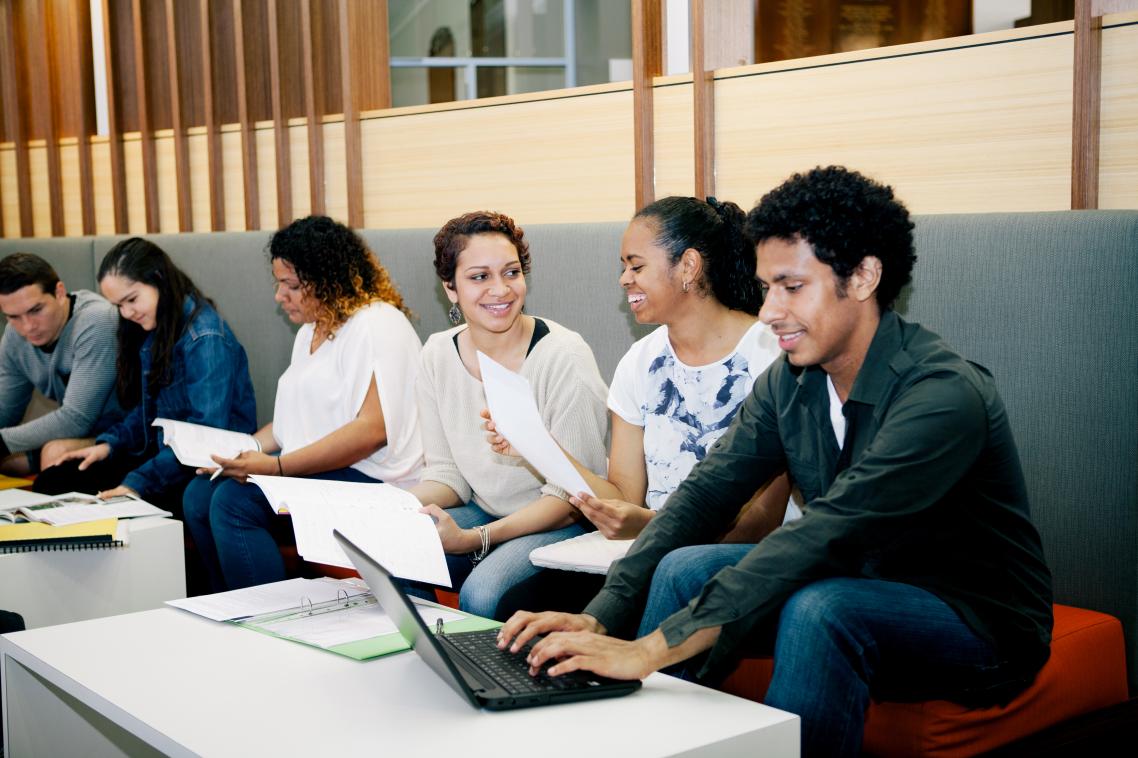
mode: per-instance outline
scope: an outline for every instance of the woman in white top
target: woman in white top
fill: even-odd
[[[385,270],[360,237],[346,226],[321,215],[296,220],[273,235],[269,248],[278,304],[292,322],[302,325],[295,338],[290,366],[278,381],[273,420],[254,434],[261,450],[244,452],[232,460],[214,456],[223,476],[213,481],[201,475],[185,490],[185,519],[208,570],[214,590],[239,588],[284,579],[285,571],[276,540],[291,538],[288,522],[275,516],[259,488],[245,481],[250,474],[302,477],[361,482],[386,482],[407,487],[417,482],[423,458],[414,392],[421,343],[406,317],[402,298]]]
[[[578,494],[570,499],[607,539],[635,538],[726,429],[759,375],[780,355],[775,336],[756,318],[761,301],[755,274],[755,251],[743,235],[744,212],[734,203],[688,197],[667,197],[645,207],[632,219],[622,239],[620,284],[638,323],[659,323],[660,327],[634,344],[618,364],[607,400],[613,429],[606,478],[577,461],[577,467],[597,496]],[[510,592],[498,610],[503,616],[522,608],[539,607],[579,611],[602,585],[603,577],[547,569]],[[756,494],[724,541],[756,542],[797,511],[786,513],[789,485],[784,476]],[[509,452],[507,440],[492,433],[491,444],[497,452]]]
[[[531,549],[583,533],[567,494],[515,457],[499,455],[486,446],[480,412],[486,405],[477,356],[479,351],[529,380],[540,415],[556,441],[588,466],[599,468],[604,464],[606,427],[605,388],[591,350],[579,335],[553,322],[523,313],[530,256],[522,230],[508,217],[494,212],[475,212],[450,220],[435,236],[435,268],[451,304],[451,321],[467,323],[429,337],[423,349],[417,390],[426,462],[421,483],[411,490],[436,520],[455,586],[460,589],[460,608],[480,615],[492,616],[503,591],[537,571],[527,559]]]

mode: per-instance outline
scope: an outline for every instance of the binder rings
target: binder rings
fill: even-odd
[[[312,646],[361,661],[411,649],[410,645],[378,605],[374,596],[369,593],[349,597],[345,595],[324,603],[312,604],[302,597],[300,606],[283,612],[266,614],[234,622],[239,626],[272,636]],[[473,631],[496,628],[501,624],[493,620],[471,615],[426,601],[415,599],[421,614],[431,615],[433,627],[437,616],[447,632]]]
[[[127,530],[114,518],[62,526],[54,526],[38,523],[28,523],[0,525],[0,554],[52,551],[65,551],[119,548],[128,545]]]

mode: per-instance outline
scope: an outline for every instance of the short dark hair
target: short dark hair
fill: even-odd
[[[773,238],[791,241],[801,238],[810,244],[817,259],[830,266],[841,282],[845,283],[866,256],[876,256],[882,263],[881,279],[875,294],[881,311],[891,308],[900,291],[911,279],[911,272],[916,258],[909,212],[889,187],[842,166],[827,166],[794,175],[764,196],[748,215],[745,230],[754,245]]]
[[[187,323],[191,322],[204,304],[213,305],[186,274],[178,268],[158,245],[144,238],[132,237],[118,243],[110,249],[102,261],[97,274],[99,283],[108,275],[122,276],[130,280],[155,287],[158,295],[151,370],[147,378],[147,385],[152,396],[173,380],[174,348]],[[117,330],[118,350],[116,361],[116,391],[121,404],[129,409],[140,401],[141,373],[139,350],[148,336],[141,326],[120,316]],[[194,304],[188,317],[184,312],[186,298],[193,298]]]
[[[302,286],[308,287],[320,307],[316,322],[329,329],[336,329],[361,308],[372,302],[384,301],[410,315],[398,290],[377,257],[358,233],[328,216],[312,215],[295,220],[272,235],[269,244],[270,260],[280,259],[293,267]]]
[[[30,253],[18,252],[9,255],[0,260],[0,294],[5,295],[11,294],[29,285],[38,284],[45,293],[54,291],[60,280],[56,271],[49,263],[40,257]]]
[[[474,211],[449,220],[436,234],[433,241],[435,252],[434,266],[439,279],[446,283],[453,283],[459,254],[467,246],[469,237],[479,234],[502,234],[516,248],[524,275],[530,272],[530,256],[528,243],[524,238],[524,231],[507,215],[492,211]]]
[[[762,300],[755,274],[756,261],[753,247],[744,234],[745,213],[733,202],[722,202],[710,196],[706,201],[693,197],[669,196],[643,207],[634,218],[650,220],[656,227],[656,243],[667,252],[672,266],[676,265],[686,249],[695,249],[703,260],[704,277],[697,285],[702,291],[709,292],[727,308],[757,315]]]

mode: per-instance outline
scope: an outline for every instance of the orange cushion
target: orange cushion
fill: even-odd
[[[1127,685],[1124,641],[1120,622],[1110,615],[1056,604],[1051,656],[1031,686],[1006,706],[972,709],[943,700],[914,703],[873,702],[867,712],[863,749],[870,754],[885,756],[967,756],[989,751],[1068,719],[1127,700]],[[768,687],[773,665],[771,659],[744,659],[723,684],[724,691],[759,701]]]

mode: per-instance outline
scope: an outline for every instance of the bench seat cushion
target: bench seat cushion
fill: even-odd
[[[883,756],[970,756],[989,751],[1075,717],[1127,700],[1125,648],[1120,621],[1110,615],[1056,604],[1051,656],[1031,686],[1006,706],[972,709],[944,700],[911,703],[873,702],[868,710],[863,748],[866,753]],[[774,667],[772,658],[749,658],[743,660],[723,684],[722,690],[753,700],[763,699]]]

